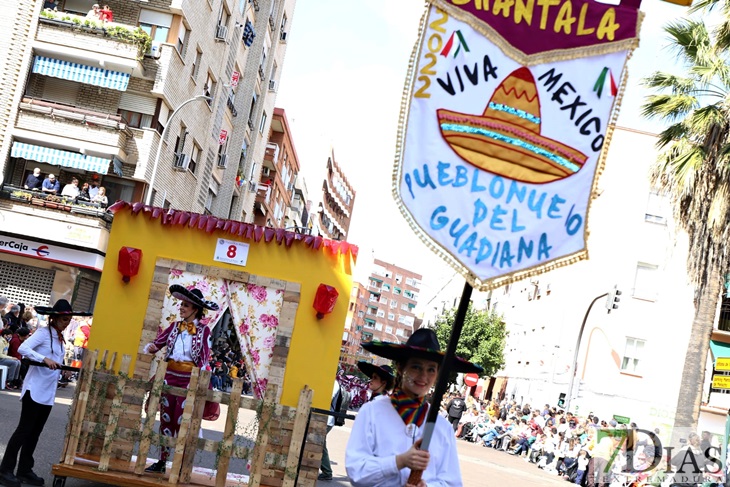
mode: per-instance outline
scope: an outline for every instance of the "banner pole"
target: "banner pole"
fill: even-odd
[[[446,391],[451,370],[450,366],[454,361],[456,349],[468,309],[473,289],[467,281],[464,286],[455,317],[448,345],[440,367],[424,429],[421,446],[421,450],[428,451],[431,439],[440,408],[441,400]],[[417,485],[421,478],[422,471],[414,470],[410,473],[408,484]]]

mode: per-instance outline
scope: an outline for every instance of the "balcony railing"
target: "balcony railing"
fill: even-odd
[[[48,209],[98,217],[110,223],[114,217],[105,208],[96,203],[82,201],[64,196],[44,194],[38,191],[32,191],[6,184],[0,189],[0,199],[5,199],[24,204],[47,208]]]
[[[127,128],[127,122],[122,116],[110,113],[98,112],[83,109],[72,106],[36,99],[29,97],[25,97],[21,100],[20,109],[47,115],[54,118],[61,118],[86,124],[92,124],[97,126],[101,126],[113,129],[124,130]]]

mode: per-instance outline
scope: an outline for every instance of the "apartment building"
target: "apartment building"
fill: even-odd
[[[422,276],[417,273],[374,258],[372,270],[367,279],[367,286],[357,284],[357,293],[353,290],[350,303],[353,316],[343,337],[342,359],[346,363],[355,363],[358,359],[386,365],[389,361],[372,355],[360,347],[362,341],[375,340],[404,343],[416,328],[416,317],[413,311],[418,302]]]
[[[322,189],[322,200],[319,205],[319,215],[317,220],[319,232],[324,237],[335,240],[346,240],[352,216],[355,199],[355,191],[336,161],[333,149],[327,161],[327,170]]]
[[[303,203],[301,189],[298,193],[295,189],[300,167],[285,111],[275,107],[269,135],[254,207],[254,223],[258,225],[295,230],[301,227],[301,216]]]
[[[6,54],[0,62],[4,77],[0,85],[0,175],[0,216],[5,223],[0,231],[0,292],[23,302],[40,304],[64,297],[91,309],[104,260],[111,217],[103,208],[118,199],[130,201],[149,200],[153,205],[253,221],[253,205],[262,166],[254,162],[263,160],[295,0],[109,0],[113,22],[87,16],[94,0],[21,0],[10,5],[1,21],[0,45]],[[105,187],[108,203],[87,201],[25,189],[26,179],[38,167],[43,179],[53,173],[64,187],[76,177],[80,186]]]

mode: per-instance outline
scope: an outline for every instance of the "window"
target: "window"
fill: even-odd
[[[388,304],[388,299],[386,297],[382,297],[382,295],[379,300],[380,303],[383,304]]]
[[[621,371],[633,374],[636,374],[640,371],[639,366],[643,351],[645,347],[645,340],[635,338],[627,337],[624,354],[621,366]]]
[[[382,284],[382,287],[381,287],[383,291],[390,291],[391,287],[389,284]]]
[[[637,266],[634,284],[633,297],[653,301],[657,299],[657,290],[659,283],[659,269],[657,265],[642,263],[638,263]]]
[[[395,334],[397,335],[395,336],[400,336],[400,337],[404,336],[404,330],[402,329],[397,329]]]
[[[385,311],[383,310],[378,310],[377,313],[377,317],[381,318],[385,317]]]
[[[401,293],[401,289],[397,287],[395,287],[393,292],[395,293],[393,294],[400,295]]]
[[[259,131],[262,135],[264,132],[264,131],[267,119],[267,115],[265,111],[264,111],[262,115],[261,121],[260,124]]]
[[[645,216],[645,221],[660,224],[666,224],[670,211],[670,205],[667,197],[656,192],[651,192],[648,198]]]
[[[122,110],[118,110],[118,114],[122,116],[126,120],[129,127],[142,129],[143,128],[151,128],[152,116],[128,110]]]
[[[403,276],[397,274],[395,278],[396,283],[400,284],[403,278]]]
[[[406,317],[402,315],[399,315],[398,318],[398,322],[402,324],[406,323]]]
[[[402,303],[401,306],[401,310],[408,311],[409,309],[409,305],[406,303]]]
[[[180,154],[184,152],[185,139],[188,133],[185,125],[181,124],[181,128],[179,133],[176,139],[175,148],[174,150],[175,154]]]
[[[182,58],[184,59],[187,49],[188,42],[190,33],[190,31],[185,25],[181,23],[178,34],[178,38],[176,48]]]
[[[393,327],[391,326],[386,326],[385,329],[386,333],[391,333],[391,335],[393,331]]]
[[[375,328],[378,331],[382,331],[383,327],[383,324],[381,323],[376,323]]]
[[[391,312],[389,312],[388,315],[388,320],[395,320],[395,314]]]
[[[211,188],[209,188],[208,193],[208,195],[206,199],[205,207],[206,213],[210,213],[216,196]]]
[[[284,32],[286,27],[287,21],[287,16],[285,12],[282,17],[280,28],[282,32]]]
[[[248,118],[248,124],[251,129],[253,129],[253,124],[255,105],[256,105],[257,97],[256,93],[254,93],[252,99],[249,113]]]
[[[204,94],[211,98],[206,101],[208,106],[212,106],[212,103],[215,96],[216,83],[214,77],[209,73],[208,73],[206,81],[204,88]]]
[[[192,77],[194,81],[197,77],[199,70],[202,58],[202,51],[199,49],[197,49],[194,63],[192,67]]]
[[[191,157],[188,168],[191,173],[195,174],[197,164],[200,159],[200,157],[202,150],[194,140],[192,150]]]
[[[140,23],[139,27],[148,34],[151,38],[153,42],[163,43],[167,41],[168,36],[169,32],[169,27],[152,25],[153,24]]]
[[[364,311],[360,310],[359,312],[358,310],[358,317],[362,317],[360,318],[364,317]]]
[[[226,164],[226,155],[228,139],[227,138],[225,144],[219,144],[218,148],[216,161],[217,167],[221,168],[225,168]],[[230,129],[229,131],[228,133],[230,133]]]
[[[397,308],[398,302],[395,300],[391,300],[390,303],[390,308]]]

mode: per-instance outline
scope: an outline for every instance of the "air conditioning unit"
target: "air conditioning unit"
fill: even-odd
[[[276,80],[271,79],[269,83],[269,91],[276,91]]]
[[[227,35],[227,26],[222,25],[218,25],[216,29],[216,34],[215,36],[216,40],[225,40]]]
[[[155,59],[159,59],[161,55],[161,49],[162,45],[160,42],[154,41],[156,42],[152,42],[149,55]]]
[[[176,153],[174,158],[174,162],[173,169],[180,171],[187,171],[189,163],[189,159],[187,155],[180,153]]]
[[[280,39],[282,42],[286,42],[287,36],[287,32],[282,31],[280,37]]]
[[[227,154],[221,154],[221,155],[218,161],[217,166],[220,168],[225,168],[227,163]]]
[[[262,175],[266,177],[269,177],[270,175],[270,168],[266,167],[265,166],[262,170]]]

